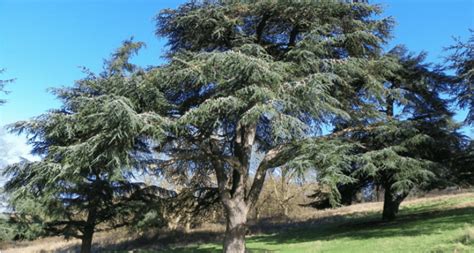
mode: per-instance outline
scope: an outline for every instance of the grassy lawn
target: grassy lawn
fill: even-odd
[[[471,197],[454,198],[406,206],[402,208],[398,220],[394,222],[385,223],[379,221],[379,213],[373,213],[360,217],[350,217],[341,221],[316,225],[309,227],[297,229],[288,229],[275,234],[253,236],[247,238],[247,246],[251,252],[329,252],[347,252],[356,253],[381,252],[385,253],[396,252],[474,252],[474,208],[472,204],[474,199],[471,194]],[[171,252],[175,253],[196,252],[201,253],[222,252],[219,243],[211,244],[193,245],[183,248],[175,248],[160,252]],[[149,253],[157,251],[142,250],[141,253]]]
[[[373,205],[357,205],[337,210],[328,217],[286,224],[264,225],[269,227],[263,230],[261,226],[252,227],[251,231],[270,231],[265,234],[259,234],[247,237],[247,246],[250,252],[258,253],[269,252],[294,253],[315,252],[335,253],[339,252],[362,253],[421,253],[425,252],[442,253],[463,253],[474,252],[474,193],[442,196],[435,198],[427,198],[410,201],[403,205],[397,220],[393,222],[381,222],[379,209]],[[194,232],[188,235],[182,234],[160,234],[141,237],[134,237],[125,230],[120,231],[110,231],[95,237],[101,246],[96,245],[96,249],[100,252],[128,253],[132,249],[138,249],[138,253],[155,253],[159,252],[170,253],[208,253],[221,252],[219,233],[215,231]],[[4,251],[10,253],[37,252],[76,252],[79,246],[79,241],[67,241],[54,237],[16,245]],[[185,244],[193,241],[209,242],[200,244]],[[166,250],[156,250],[167,246]],[[128,249],[124,251],[118,249]]]

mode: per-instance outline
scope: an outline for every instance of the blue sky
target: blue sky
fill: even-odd
[[[15,82],[7,88],[12,92],[7,96],[8,103],[0,108],[0,126],[20,120],[31,118],[59,105],[52,95],[47,92],[47,88],[71,85],[83,76],[78,66],[84,66],[96,72],[101,70],[103,61],[124,40],[132,36],[138,41],[143,41],[148,45],[133,61],[142,66],[159,64],[162,60],[160,56],[163,52],[165,42],[154,35],[154,23],[153,18],[160,9],[175,7],[184,1],[146,0],[0,0],[0,67],[8,69],[0,78],[16,78]],[[393,16],[397,22],[391,46],[398,44],[406,44],[410,50],[417,52],[428,51],[430,61],[441,62],[442,48],[453,43],[452,36],[467,38],[469,28],[474,28],[474,0],[373,0],[373,2],[382,4],[386,10],[382,16]],[[472,136],[473,132],[465,131]],[[461,112],[459,118],[465,113]]]

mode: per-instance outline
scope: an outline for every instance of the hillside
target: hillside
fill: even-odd
[[[381,222],[379,218],[382,203],[373,203],[361,204],[324,211],[318,211],[308,210],[308,214],[295,219],[283,221],[265,221],[250,226],[247,247],[253,252],[394,252],[474,252],[474,193],[463,193],[459,194],[417,199],[406,201],[402,206],[400,217],[395,222]],[[197,229],[188,234],[156,232],[144,235],[132,234],[124,230],[120,230],[97,234],[94,246],[98,252],[139,252],[143,253],[160,252],[221,252],[220,243],[223,226],[218,225]],[[9,245],[5,247],[4,253],[34,252],[75,252],[79,242],[75,240],[67,241],[57,238],[47,238],[36,241],[20,243],[16,245]]]

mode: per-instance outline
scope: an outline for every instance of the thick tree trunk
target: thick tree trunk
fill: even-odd
[[[81,253],[91,253],[92,245],[92,241],[94,230],[94,229],[87,228],[84,232],[82,239],[81,248]]]
[[[239,201],[234,200],[230,200],[225,206],[227,223],[224,241],[223,253],[245,253],[245,243],[246,227],[248,208],[246,204],[243,200]]]
[[[401,202],[405,199],[406,195],[407,194],[399,195],[394,193],[390,188],[391,187],[386,187],[385,190],[384,199],[384,203],[382,217],[383,220],[390,221],[396,219],[396,216],[398,213]]]
[[[236,129],[235,150],[235,159],[230,162],[233,168],[232,175],[226,175],[222,160],[214,160],[213,164],[215,168],[220,197],[225,209],[227,225],[224,240],[223,253],[245,253],[245,243],[246,227],[248,211],[256,204],[264,182],[268,165],[271,161],[278,153],[279,149],[269,151],[262,160],[257,170],[252,184],[247,192],[247,182],[249,175],[253,147],[257,130],[256,124],[248,126],[241,125],[239,124]],[[230,179],[231,185],[230,190],[227,186]]]

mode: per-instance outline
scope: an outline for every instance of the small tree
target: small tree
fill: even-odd
[[[306,202],[305,194],[317,184],[311,181],[307,174],[311,172],[299,171],[293,167],[283,166],[269,171],[268,172],[268,178],[265,183],[258,201],[253,211],[257,220],[261,217],[273,217],[277,216],[290,217],[298,212],[299,205]]]
[[[302,193],[306,190],[301,183],[299,186],[296,182],[304,176],[299,174],[297,170],[291,169],[286,166],[282,166],[268,173],[270,178],[271,179],[266,182],[270,185],[274,199],[279,207],[280,212],[283,216],[288,217],[289,213],[290,204],[293,199]]]
[[[144,190],[141,184],[127,181],[133,169],[141,169],[146,150],[143,135],[150,135],[159,140],[159,136],[146,127],[156,120],[145,113],[139,112],[138,104],[148,95],[140,92],[140,82],[143,77],[140,70],[128,63],[128,58],[140,48],[142,44],[126,41],[123,47],[117,51],[106,65],[106,70],[99,76],[89,73],[88,77],[79,81],[71,88],[54,89],[54,92],[63,103],[62,108],[48,113],[29,121],[15,123],[11,130],[18,133],[28,133],[29,142],[33,147],[33,153],[42,157],[40,162],[24,162],[8,167],[5,174],[10,178],[5,187],[11,196],[13,206],[22,214],[32,217],[39,217],[47,231],[67,237],[76,237],[82,240],[81,253],[90,253],[93,235],[99,224],[107,224],[115,227],[124,224],[130,218],[138,193]],[[25,207],[24,203],[35,203]]]
[[[378,73],[370,71],[376,66],[384,65],[378,59],[381,47],[388,35],[391,24],[389,19],[377,20],[371,18],[380,11],[380,7],[363,4],[346,4],[335,1],[292,1],[290,5],[285,1],[192,1],[175,10],[164,10],[158,17],[158,34],[168,38],[170,49],[168,53],[169,63],[155,70],[157,82],[173,108],[165,114],[172,126],[166,142],[155,148],[165,159],[157,166],[187,183],[198,182],[203,187],[217,187],[226,214],[227,226],[224,242],[224,252],[244,252],[247,214],[258,198],[268,170],[287,164],[294,158],[301,143],[315,135],[322,123],[328,122],[336,116],[348,117],[340,108],[344,101],[338,101],[339,93],[353,91],[349,84],[357,79],[361,89],[360,96],[372,97],[383,92],[383,83]]]

